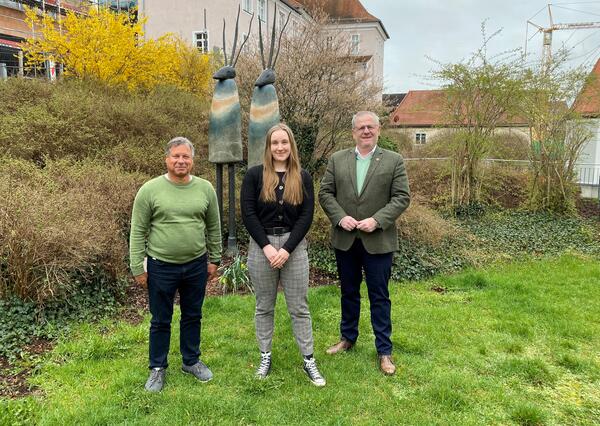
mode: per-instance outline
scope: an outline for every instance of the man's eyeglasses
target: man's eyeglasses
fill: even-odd
[[[378,128],[380,126],[374,125],[366,125],[359,128],[356,128],[355,126],[354,130],[359,132],[363,132],[366,130],[372,131]]]

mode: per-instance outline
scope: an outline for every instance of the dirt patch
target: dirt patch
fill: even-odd
[[[29,384],[28,379],[31,375],[33,371],[33,367],[21,368],[14,366],[5,357],[0,357],[0,397],[11,398],[19,398],[31,395],[40,395],[41,391],[36,387]],[[33,355],[40,355],[51,350],[54,344],[50,341],[41,339],[36,339],[23,348],[24,352]]]
[[[577,207],[579,214],[583,217],[591,219],[595,219],[600,220],[600,203],[598,200],[584,199],[577,199]]]
[[[433,286],[432,286],[430,290],[437,293],[441,294],[445,294],[447,291],[448,290],[444,287],[435,285]]]

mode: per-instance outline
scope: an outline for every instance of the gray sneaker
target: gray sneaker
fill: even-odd
[[[316,386],[321,387],[326,385],[326,381],[319,371],[317,367],[315,357],[308,359],[304,359],[304,365],[303,369],[307,374],[311,382]]]
[[[152,368],[149,377],[145,385],[146,391],[151,392],[160,392],[164,386],[166,370],[163,368]]]
[[[210,370],[202,361],[199,361],[195,364],[190,366],[182,365],[182,371],[194,375],[200,382],[207,382],[211,380],[213,376],[212,372]]]
[[[261,360],[256,372],[256,377],[260,379],[265,379],[268,375],[270,373],[271,367],[271,352],[261,352]]]

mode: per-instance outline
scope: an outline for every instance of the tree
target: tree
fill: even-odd
[[[87,14],[75,13],[70,11],[59,21],[48,14],[40,14],[34,9],[26,9],[27,21],[35,36],[26,40],[23,49],[27,56],[29,63],[35,66],[42,65],[48,59],[65,66],[65,75],[81,79],[97,79],[112,86],[125,85],[131,89],[142,88],[150,89],[160,84],[171,84],[183,89],[202,95],[208,91],[213,65],[210,55],[203,55],[196,49],[170,34],[161,37],[155,40],[143,40],[143,26],[145,18],[135,23],[128,14],[117,14],[104,7],[99,10],[91,8]]]
[[[558,213],[574,212],[577,193],[577,185],[574,180],[575,166],[584,145],[592,136],[574,107],[569,107],[586,82],[586,74],[582,68],[566,69],[565,63],[567,57],[564,52],[555,56],[554,62],[543,71],[529,69],[524,78],[527,90],[521,105],[523,115],[528,118],[531,130],[531,148],[530,152],[532,176],[529,192],[529,204],[532,209],[552,211]],[[594,81],[588,81],[586,87],[598,92]],[[578,97],[578,101],[584,102],[586,94],[591,90],[585,90]]]
[[[376,108],[377,103],[376,96],[381,86],[381,82],[371,81],[368,74],[351,54],[347,34],[331,25],[324,13],[312,11],[313,20],[302,27],[283,35],[280,52],[275,71],[277,76],[275,84],[278,94],[281,119],[287,123],[293,131],[297,142],[303,167],[311,171],[317,170],[321,166],[326,163],[328,155],[337,147],[342,140],[350,140],[349,132],[352,115],[359,110]],[[241,56],[237,66],[241,100],[244,105],[248,105],[254,82],[261,70],[259,54],[250,46]]]
[[[456,129],[452,134],[452,201],[454,208],[468,208],[479,203],[481,195],[482,162],[489,150],[496,128],[516,115],[523,90],[523,82],[521,76],[520,59],[516,51],[503,52],[492,57],[488,56],[487,49],[490,40],[497,35],[499,31],[488,37],[485,31],[485,23],[482,24],[483,44],[468,60],[457,63],[437,63],[439,68],[432,72],[432,77],[442,82],[442,86],[446,93],[446,110],[447,124]]]

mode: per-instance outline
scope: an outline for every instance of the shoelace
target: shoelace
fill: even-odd
[[[163,370],[157,369],[153,369],[151,375],[150,379],[151,383],[152,383],[156,382],[159,378],[160,376],[160,372]]]
[[[309,373],[312,378],[317,379],[322,379],[322,377],[318,369],[316,364],[316,360],[314,358],[309,360],[305,360],[305,366]]]
[[[259,375],[266,375],[268,372],[270,366],[271,358],[271,354],[269,353],[261,353],[261,359],[257,373]]]

